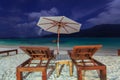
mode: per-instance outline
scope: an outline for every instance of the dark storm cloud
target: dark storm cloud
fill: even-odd
[[[47,32],[46,32],[36,25],[38,21],[41,16],[65,16],[70,18],[80,23],[81,23],[83,28],[88,28],[96,24],[107,23],[120,23],[120,17],[119,19],[120,13],[120,7],[119,5],[120,1],[118,0],[63,0],[65,1],[61,0],[0,0],[0,35],[7,37],[8,36],[14,36],[12,35],[19,37],[25,37],[40,36],[48,34]],[[112,2],[109,2],[110,1]]]
[[[38,20],[40,17],[41,16],[54,16],[59,14],[59,12],[57,8],[53,7],[49,9],[43,9],[42,11],[42,9],[38,11],[25,12],[22,10],[18,8],[14,8],[14,7],[9,9],[5,9],[4,7],[2,8],[0,8],[0,11],[3,13],[0,13],[1,17],[0,15],[0,29],[1,33],[0,31],[1,34],[6,36],[7,38],[7,34],[9,36],[11,35],[12,37],[12,35],[20,37],[27,37],[36,36],[40,35],[38,36],[46,35],[47,33],[42,34],[43,31],[44,33],[44,31],[40,29],[41,28],[36,25]],[[20,1],[23,2],[24,2],[24,0]],[[6,29],[6,32],[3,31]]]

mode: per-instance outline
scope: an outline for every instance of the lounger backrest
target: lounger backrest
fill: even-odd
[[[73,51],[71,55],[73,58],[78,59],[88,59],[92,57],[95,53],[96,51],[102,47],[102,45],[89,45],[87,46],[75,46],[73,47]]]
[[[51,53],[49,48],[47,47],[32,47],[24,46],[19,47],[32,58],[35,59],[48,59],[52,57],[52,53]]]

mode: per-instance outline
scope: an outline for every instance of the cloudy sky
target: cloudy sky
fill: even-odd
[[[16,37],[16,36],[24,38],[25,37],[40,36],[45,35],[50,33],[45,32],[36,25],[38,21],[41,16],[65,16],[70,18],[82,24],[82,29],[85,29],[93,27],[94,25],[103,24],[120,24],[120,4],[119,6],[120,0],[0,0],[0,38],[5,37]]]

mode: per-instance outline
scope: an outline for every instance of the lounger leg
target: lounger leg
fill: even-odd
[[[42,80],[47,80],[47,73],[45,69],[43,72],[42,70]]]
[[[69,67],[70,71],[69,69],[70,73],[70,76],[74,75],[73,74],[73,65],[71,61],[69,63]]]
[[[22,80],[22,72],[20,72],[17,68],[16,76],[17,80]]]
[[[78,68],[77,70],[78,80],[82,80],[82,70]]]
[[[16,54],[18,54],[18,51],[16,49]]]
[[[58,78],[59,75],[59,62],[57,62],[56,65],[56,72]]]
[[[85,76],[86,70],[84,70],[83,73],[82,77],[83,75],[82,79],[85,80]]]
[[[7,52],[7,56],[9,56],[9,52]]]
[[[106,73],[106,69],[102,69],[104,70],[100,70],[100,76],[101,80],[107,80]]]

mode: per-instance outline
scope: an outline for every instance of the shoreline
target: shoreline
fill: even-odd
[[[102,48],[98,50],[95,54],[97,57],[97,55],[100,56],[118,56],[118,49],[104,48],[102,46]],[[0,51],[5,50],[9,49],[7,50],[12,49],[18,49],[18,53],[22,53],[24,52],[18,47],[23,46],[41,46],[43,45],[20,45],[16,46],[12,45],[14,46],[9,45],[9,46],[4,45],[0,45]],[[60,51],[65,51],[74,49],[71,47],[60,47]],[[52,50],[56,50],[56,47],[51,46],[42,46],[44,47],[49,47],[51,51]],[[23,52],[21,52],[21,51],[22,51]]]

